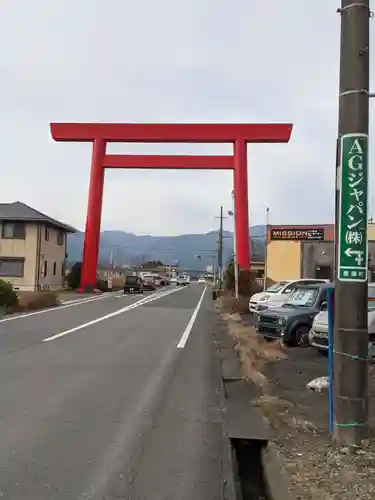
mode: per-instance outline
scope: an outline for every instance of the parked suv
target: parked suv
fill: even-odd
[[[330,280],[322,279],[312,279],[288,280],[281,281],[272,285],[267,290],[255,294],[250,298],[249,307],[250,312],[255,313],[259,311],[280,307],[287,301],[289,296],[293,293],[296,288],[302,285],[307,285],[324,283],[328,283]]]
[[[303,285],[298,286],[285,303],[281,307],[271,310],[261,311],[257,314],[256,325],[256,330],[266,338],[271,339],[282,339],[285,343],[293,345],[308,345],[308,335],[315,317],[320,311],[326,308],[327,300],[327,290],[334,285],[330,283],[319,283],[321,284]]]

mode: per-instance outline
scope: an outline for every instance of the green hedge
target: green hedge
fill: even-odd
[[[8,308],[15,307],[18,303],[18,298],[17,294],[13,289],[13,287],[11,283],[5,281],[0,279],[0,307],[4,307]]]
[[[255,293],[262,291],[262,287],[256,280],[255,274],[250,271],[240,270],[238,278],[238,285],[239,295],[245,297],[249,297]],[[233,261],[228,266],[225,275],[225,289],[233,291],[235,290],[235,277],[234,270],[235,272]]]

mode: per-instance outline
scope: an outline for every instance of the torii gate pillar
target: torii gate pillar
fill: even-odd
[[[234,174],[234,197],[236,221],[236,255],[239,268],[245,270],[250,269],[250,249],[249,228],[248,193],[247,158],[247,143],[243,140],[239,139],[234,142],[234,159],[235,163]]]
[[[93,142],[88,206],[82,264],[81,291],[90,291],[95,290],[99,247],[104,177],[105,168],[208,169],[233,169],[235,198],[237,255],[238,264],[241,270],[250,270],[250,264],[247,163],[247,143],[285,143],[289,141],[292,130],[292,124],[147,124],[129,123],[125,124],[95,123],[52,123],[51,130],[53,140],[60,141]],[[106,155],[106,146],[107,142],[130,142],[153,143],[163,142],[184,143],[234,143],[234,156],[202,156]]]

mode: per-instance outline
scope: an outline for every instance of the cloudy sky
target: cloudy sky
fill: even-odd
[[[331,222],[333,218],[335,139],[337,132],[337,103],[340,17],[336,12],[339,1],[321,0],[307,3],[301,0],[191,0],[183,2],[176,0],[2,0],[0,10],[0,127],[2,148],[1,183],[2,202],[19,200],[81,229],[85,220],[91,148],[89,144],[53,143],[49,133],[49,121],[161,122],[294,122],[292,142],[287,145],[249,145],[249,210],[252,225],[264,223],[266,205],[270,205],[270,222],[277,224],[315,224]],[[232,175],[228,172],[129,171],[119,170],[106,172],[102,228],[160,235],[207,231],[216,227],[221,203],[228,210],[231,204]],[[121,144],[108,146],[109,152],[230,154],[230,145],[137,145]],[[375,194],[372,190],[370,207],[374,207]]]

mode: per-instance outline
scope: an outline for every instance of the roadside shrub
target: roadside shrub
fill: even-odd
[[[104,292],[108,291],[108,285],[107,281],[105,281],[101,279],[97,278],[96,285],[96,289],[102,292]]]
[[[262,291],[262,285],[256,280],[256,276],[254,272],[241,270],[240,269],[238,279],[238,287],[239,295],[243,297],[249,297],[255,293]],[[234,272],[235,270],[233,261],[228,266],[225,275],[225,290],[235,291],[235,276]]]
[[[224,285],[225,289],[230,290],[234,290],[235,288],[235,272],[234,263],[233,261],[228,264],[224,277]]]
[[[113,277],[112,280],[112,290],[114,291],[118,291],[123,290],[125,279],[124,277]]]
[[[262,291],[262,287],[256,280],[255,274],[250,271],[241,270],[239,273],[239,295],[246,297],[250,297],[255,293]]]
[[[82,266],[82,262],[76,262],[73,266],[69,274],[68,275],[66,280],[69,287],[70,288],[74,290],[78,289],[80,287],[81,277]]]
[[[231,315],[237,313],[243,314],[249,312],[249,307],[248,298],[240,296],[237,300],[233,295],[224,294],[221,298],[221,304],[222,310],[226,312]]]
[[[60,302],[57,292],[47,291],[40,291],[38,292],[25,292],[20,294],[18,304],[18,310],[25,311],[29,311],[41,309],[58,306]]]
[[[17,294],[13,289],[13,288],[12,284],[3,280],[0,280],[0,307],[4,307],[7,309],[16,307],[18,303],[18,298]]]

